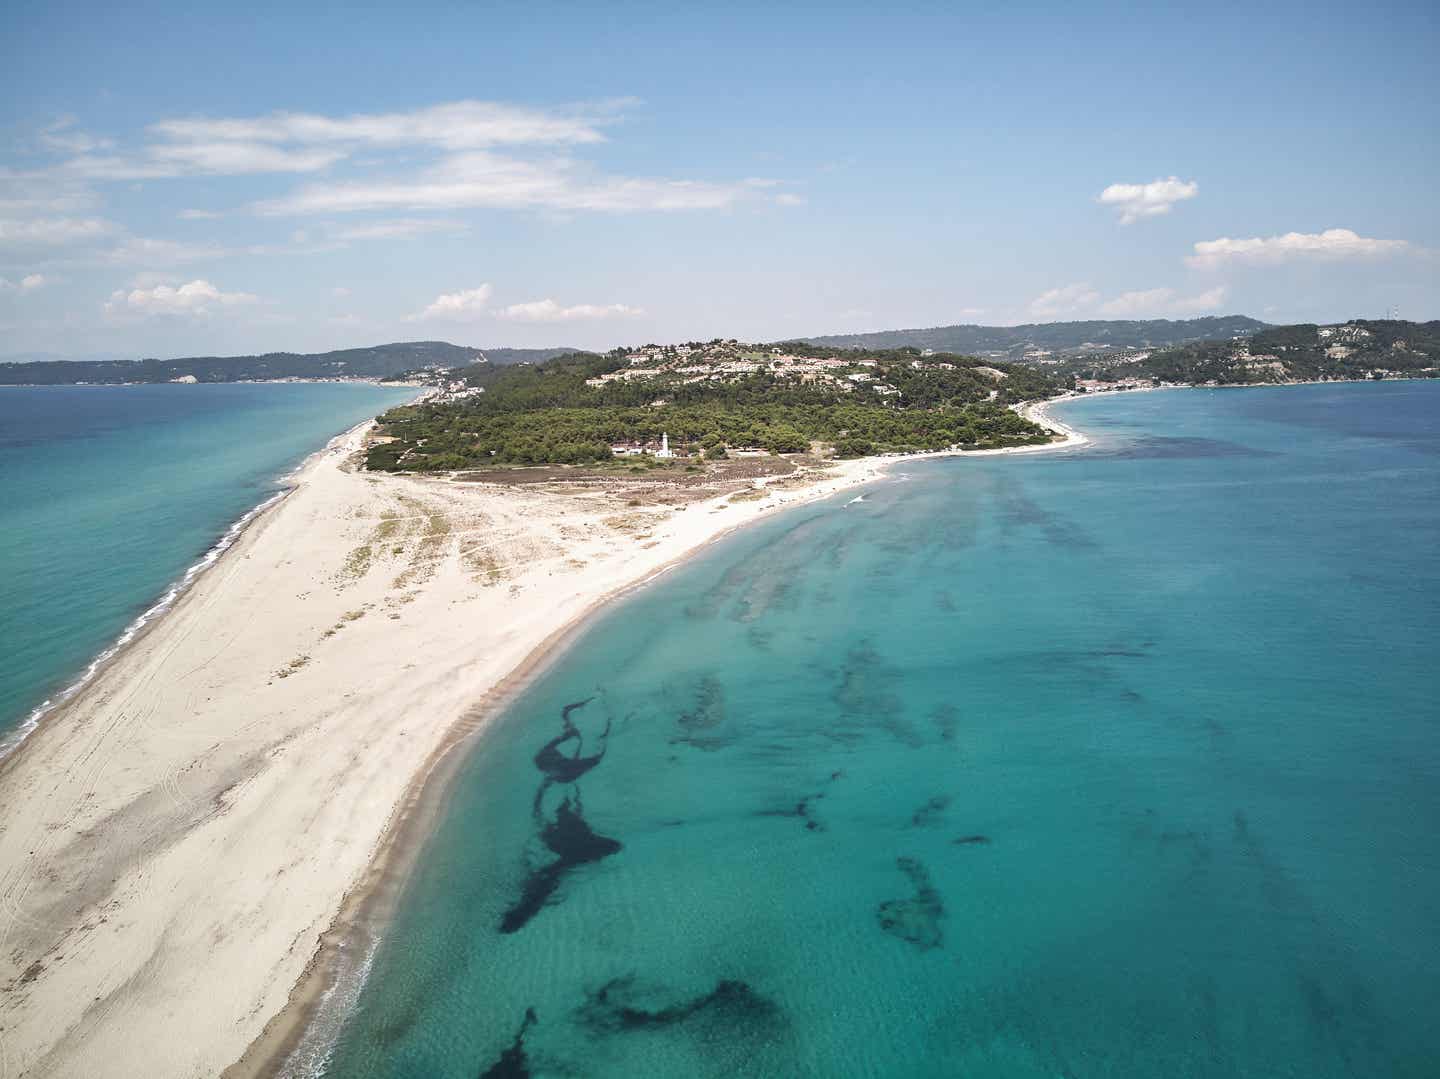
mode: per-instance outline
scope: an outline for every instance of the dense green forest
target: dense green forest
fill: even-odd
[[[398,343],[315,354],[276,353],[231,357],[194,357],[168,360],[44,361],[0,364],[0,385],[46,385],[164,383],[193,377],[198,382],[228,382],[294,378],[344,378],[383,379],[430,367],[459,367],[474,363],[482,353],[476,349],[435,341]],[[542,361],[571,350],[562,349],[494,349],[483,353],[492,365]]]
[[[1201,340],[1227,340],[1264,329],[1267,324],[1244,316],[1209,317],[1186,320],[1115,320],[1059,322],[1002,327],[998,326],[960,325],[805,338],[806,343],[850,348],[887,349],[909,346],[958,353],[1021,350],[1027,346],[1056,351],[1075,350],[1088,343],[1121,347],[1154,347]]]
[[[1046,441],[1046,434],[1006,406],[1015,401],[1052,395],[1062,388],[1054,378],[1029,368],[981,368],[979,361],[952,356],[921,357],[916,350],[844,354],[839,372],[864,369],[870,381],[809,383],[763,370],[732,377],[694,378],[695,358],[686,359],[689,382],[672,368],[658,366],[637,379],[588,384],[629,367],[623,351],[601,356],[578,353],[529,367],[470,368],[467,380],[483,394],[393,409],[382,417],[382,432],[393,440],[372,447],[367,464],[378,470],[451,470],[498,464],[580,463],[609,460],[613,443],[654,442],[667,433],[673,446],[714,457],[740,447],[759,447],[778,453],[802,452],[814,441],[832,444],[840,455],[936,449],[957,445],[975,448]],[[836,350],[810,349],[808,355],[818,357]]]

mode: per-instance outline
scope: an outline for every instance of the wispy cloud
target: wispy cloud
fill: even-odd
[[[1099,298],[1099,293],[1088,284],[1079,283],[1048,290],[1032,300],[1029,306],[1030,311],[1035,317],[1052,319],[1090,309]]]
[[[1145,218],[1168,214],[1177,203],[1195,197],[1199,189],[1196,181],[1181,181],[1176,175],[1142,184],[1128,183],[1111,184],[1100,193],[1098,201],[1119,210],[1121,224],[1130,224]]]
[[[1349,229],[1335,228],[1316,233],[1292,232],[1266,238],[1257,237],[1241,239],[1224,237],[1215,240],[1195,242],[1193,255],[1187,256],[1186,262],[1194,268],[1215,269],[1232,262],[1249,263],[1275,263],[1299,260],[1334,260],[1381,257],[1403,253],[1414,248],[1407,241],[1363,237]]]
[[[1102,314],[1117,318],[1149,317],[1173,314],[1191,314],[1215,310],[1223,306],[1227,293],[1227,289],[1223,284],[1192,296],[1180,296],[1174,289],[1166,287],[1126,292],[1102,304],[1099,309]]]
[[[561,322],[585,320],[638,317],[644,313],[642,309],[621,304],[600,305],[586,304],[564,306],[548,298],[543,300],[509,305],[496,312],[497,317],[523,322]]]
[[[1228,291],[1223,284],[1193,295],[1183,295],[1169,286],[1124,292],[1105,301],[1100,292],[1087,284],[1079,283],[1049,290],[1032,301],[1029,306],[1031,316],[1052,320],[1068,317],[1099,315],[1114,318],[1160,317],[1193,314],[1214,310],[1223,305]]]
[[[74,150],[68,158],[34,176],[80,183],[159,180],[186,176],[331,173],[343,165],[349,175],[316,181],[252,208],[264,215],[298,215],[361,211],[461,209],[466,208],[529,209],[562,212],[714,209],[760,193],[780,182],[765,177],[726,182],[603,174],[570,156],[575,150],[606,141],[605,128],[619,121],[633,99],[613,100],[547,108],[471,100],[445,103],[408,111],[340,116],[284,112],[255,117],[165,119],[149,126],[142,146],[110,152],[107,140],[82,139],[60,130],[48,144],[53,150]],[[419,152],[424,157],[399,171],[395,151]],[[801,196],[783,193],[774,200],[783,205],[799,205]]]
[[[239,175],[269,173],[309,173],[325,170],[363,150],[415,147],[451,152],[520,145],[563,146],[603,142],[601,127],[617,120],[628,99],[546,110],[496,102],[460,101],[401,112],[330,117],[316,114],[280,112],[258,117],[166,119],[149,126],[146,143],[135,151],[99,154],[114,147],[113,140],[95,138],[72,129],[68,120],[43,132],[40,140],[48,149],[73,154],[53,170],[60,175],[94,181],[128,181],[171,178],[192,175]]]
[[[64,116],[42,130],[39,137],[41,145],[53,151],[80,154],[108,148],[114,144],[111,139],[94,137],[78,128],[76,118],[72,116]]]
[[[565,306],[550,298],[507,305],[491,310],[492,285],[485,283],[473,288],[440,295],[421,312],[410,317],[409,321],[442,321],[467,322],[489,317],[518,322],[549,323],[636,317],[644,313],[640,308],[619,304],[580,304]]]
[[[0,292],[14,291],[23,292],[31,292],[54,282],[42,274],[36,273],[24,276],[19,282],[13,282],[0,276]]]
[[[260,117],[232,119],[173,119],[155,123],[149,130],[159,136],[179,143],[285,143],[311,145],[388,146],[429,145],[453,151],[508,145],[561,145],[597,143],[605,140],[600,128],[617,121],[622,110],[637,103],[632,99],[616,99],[549,109],[467,99],[408,111],[331,117],[310,113],[279,112]]]
[[[362,240],[398,238],[440,232],[463,232],[468,228],[463,222],[445,219],[422,219],[409,218],[378,221],[339,229],[333,234],[339,240]]]
[[[492,290],[491,284],[486,283],[474,288],[440,295],[417,315],[411,316],[411,320],[434,320],[471,321],[486,314]]]
[[[256,295],[242,292],[224,292],[206,280],[198,279],[176,287],[162,284],[147,288],[134,288],[130,290],[115,290],[103,308],[107,315],[125,317],[174,316],[178,315],[205,316],[219,308],[258,302]]]
[[[0,219],[0,243],[8,247],[29,247],[63,245],[92,240],[114,233],[117,229],[114,223],[98,218],[38,217],[25,219]]]
[[[92,256],[97,261],[108,264],[164,266],[218,259],[231,255],[235,251],[215,244],[194,244],[158,238],[128,235],[119,237],[114,244]]]
[[[593,175],[568,157],[531,161],[485,152],[455,154],[417,175],[378,180],[324,182],[308,185],[288,196],[258,204],[255,209],[263,215],[293,215],[386,210],[451,210],[473,208],[622,212],[709,209],[727,207],[754,191],[750,182],[726,183]]]

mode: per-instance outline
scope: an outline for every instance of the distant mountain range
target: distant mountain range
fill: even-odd
[[[537,363],[578,350],[564,347],[536,349],[480,349],[433,341],[395,343],[315,354],[277,353],[250,356],[128,360],[104,359],[65,360],[31,354],[19,362],[0,362],[0,384],[36,385],[254,381],[280,379],[383,379],[427,368],[464,368],[486,360],[497,366],[528,362]],[[1024,358],[1027,352],[1084,352],[1123,348],[1160,347],[1202,341],[1225,341],[1266,329],[1267,324],[1242,315],[1178,320],[1056,322],[1008,327],[963,325],[793,339],[820,346],[882,350],[909,346],[941,352]]]
[[[231,357],[195,357],[165,360],[71,360],[39,359],[0,363],[0,385],[35,385],[157,383],[178,381],[215,382],[257,381],[276,379],[382,379],[426,368],[455,368],[469,366],[485,360],[497,365],[544,361],[576,350],[569,348],[531,349],[478,349],[431,341],[398,343],[313,354],[278,353]]]
[[[1056,351],[1077,351],[1098,347],[1157,347],[1203,340],[1226,340],[1265,329],[1268,324],[1242,315],[1178,320],[1145,320],[1079,321],[1003,326],[957,325],[840,335],[828,335],[794,339],[817,345],[846,348],[890,349],[908,346],[960,354],[996,352],[1019,353],[1028,348]]]

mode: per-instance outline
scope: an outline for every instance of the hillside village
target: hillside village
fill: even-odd
[[[1440,377],[1440,322],[1414,323],[1391,320],[1354,320],[1345,323],[1272,327],[1227,341],[1196,342],[1164,349],[1131,351],[1072,360],[1057,367],[1057,374],[1072,379],[1076,389],[1088,392],[1149,386],[1280,384],[1307,381],[1342,381]]]
[[[727,382],[760,374],[838,393],[851,393],[862,386],[878,397],[899,397],[903,392],[877,373],[881,362],[869,357],[799,354],[779,345],[763,348],[728,340],[708,344],[652,345],[622,354],[627,366],[587,380],[586,385],[599,388],[611,383],[647,382],[680,385]],[[943,360],[910,360],[911,369],[955,370],[957,365]],[[1000,381],[1006,374],[993,368],[974,368]]]

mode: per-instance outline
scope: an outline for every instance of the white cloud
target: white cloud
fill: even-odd
[[[1090,308],[1099,298],[1099,293],[1086,284],[1074,284],[1046,291],[1032,301],[1029,306],[1031,314],[1040,318],[1054,319],[1067,314],[1071,314]]]
[[[1191,181],[1182,182],[1174,176],[1141,184],[1112,183],[1100,193],[1099,200],[1102,204],[1116,207],[1120,212],[1120,224],[1129,224],[1146,217],[1168,214],[1176,203],[1195,197],[1198,193],[1198,183]]]
[[[414,178],[311,184],[286,197],[259,204],[254,208],[266,216],[382,210],[434,210],[472,208],[580,210],[623,212],[722,208],[753,192],[754,184],[587,175],[567,157],[532,162],[480,151],[453,155]]]
[[[598,319],[636,317],[644,313],[641,309],[621,304],[601,305],[583,304],[566,307],[562,306],[552,299],[509,305],[496,312],[497,317],[518,321],[539,322],[557,322]]]
[[[1174,289],[1165,287],[1126,292],[1100,306],[1100,313],[1117,318],[1128,318],[1169,314],[1181,314],[1215,310],[1223,304],[1227,293],[1226,286],[1220,285],[1199,294],[1188,297],[1178,297]]]
[[[190,208],[182,210],[176,215],[183,220],[208,220],[221,218],[223,214],[217,211]]]
[[[1172,309],[1182,313],[1188,313],[1208,311],[1219,309],[1225,302],[1228,292],[1226,286],[1220,285],[1191,297],[1179,299],[1172,305]]]
[[[206,315],[216,308],[257,302],[258,297],[244,292],[223,292],[207,281],[198,279],[178,287],[162,284],[147,288],[136,288],[129,290],[116,290],[104,307],[106,314],[146,316],[157,315]]]
[[[463,232],[468,227],[462,222],[444,219],[421,219],[407,218],[373,222],[337,230],[335,236],[342,240],[357,240],[398,238],[436,232]]]
[[[0,292],[14,291],[29,292],[54,283],[54,279],[35,272],[24,277],[17,283],[0,276]]]
[[[1126,292],[1115,298],[1102,304],[1100,309],[1102,313],[1116,317],[1126,317],[1150,311],[1168,302],[1174,294],[1174,290],[1169,288],[1157,288],[1148,290],[1141,290]]]
[[[60,167],[64,174],[88,180],[119,181],[173,178],[190,175],[239,175],[259,173],[312,172],[324,169],[345,157],[343,151],[316,149],[289,149],[261,144],[216,142],[149,146],[142,158],[81,155],[67,161]]]
[[[343,298],[347,297],[351,294],[351,290],[349,288],[342,286],[336,286],[331,289],[331,295],[337,298]]]
[[[1412,248],[1407,241],[1366,238],[1349,229],[1335,228],[1312,234],[1294,232],[1265,238],[1234,239],[1225,237],[1216,240],[1195,242],[1193,255],[1187,256],[1186,261],[1191,266],[1204,269],[1214,269],[1229,262],[1270,263],[1304,259],[1335,260],[1351,258],[1380,257],[1401,253]]]
[[[350,144],[360,146],[429,145],[453,151],[504,145],[541,144],[584,144],[605,141],[599,127],[615,121],[622,109],[636,102],[628,98],[550,110],[492,102],[465,100],[396,113],[360,114],[336,118],[316,114],[280,112],[257,118],[167,120],[152,125],[151,131],[168,140],[191,143],[224,142],[322,144]]]
[[[796,194],[788,193],[782,193],[775,196],[775,203],[782,206],[792,207],[805,205],[807,201],[805,197]]]
[[[154,161],[171,163],[179,173],[195,172],[225,175],[279,172],[310,172],[325,169],[345,156],[343,151],[316,149],[289,149],[256,143],[230,142],[204,142],[150,147],[149,154]]]
[[[315,181],[251,208],[265,215],[292,215],[363,211],[417,211],[470,208],[522,209],[547,212],[719,209],[745,198],[761,198],[780,181],[761,177],[729,182],[601,174],[567,156],[573,150],[606,141],[604,128],[618,121],[633,100],[618,100],[545,108],[471,100],[445,103],[402,112],[334,116],[284,112],[255,117],[166,119],[148,126],[142,146],[112,151],[100,141],[74,142],[70,158],[28,177],[54,183],[141,181],[189,176],[324,172],[344,162],[361,174]],[[799,205],[803,197],[786,193],[773,197],[780,205]],[[513,156],[512,148],[539,148],[544,156]],[[183,211],[187,220],[209,216],[207,211]],[[412,161],[395,155],[414,151]]]
[[[67,131],[47,130],[40,135],[40,140],[48,149],[75,154],[85,154],[113,146],[113,140],[93,137],[82,131]]]
[[[97,218],[80,218],[60,217],[54,218],[10,219],[0,220],[0,244],[20,246],[47,246],[68,244],[97,238],[111,233],[115,227],[111,222]]]
[[[414,146],[447,152],[461,152],[507,145],[579,145],[605,141],[600,127],[618,120],[621,110],[634,102],[625,99],[548,110],[495,102],[459,101],[404,112],[333,117],[307,113],[277,113],[253,118],[171,119],[149,125],[149,141],[135,153],[95,154],[113,147],[113,142],[69,130],[70,119],[42,133],[42,142],[51,149],[74,154],[56,169],[59,174],[89,180],[116,181],[159,179],[191,175],[238,175],[262,173],[304,173],[322,171],[361,150]]]
[[[17,173],[0,165],[0,216],[28,217],[50,215],[68,216],[83,213],[94,208],[99,203],[95,193],[85,184],[72,180],[64,180],[53,176],[28,173]]]
[[[99,255],[103,262],[121,265],[145,264],[156,265],[170,265],[221,258],[232,252],[214,245],[193,244],[146,237],[128,236]]]
[[[97,149],[103,149],[113,145],[112,140],[94,137],[79,129],[75,116],[67,115],[60,118],[40,131],[39,140],[41,145],[48,149],[66,153],[87,153]]]
[[[418,315],[412,316],[412,320],[439,320],[468,321],[485,315],[492,288],[487,282],[475,288],[440,295]]]

